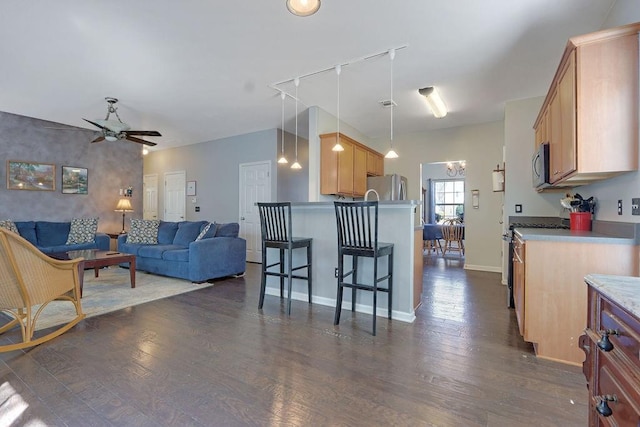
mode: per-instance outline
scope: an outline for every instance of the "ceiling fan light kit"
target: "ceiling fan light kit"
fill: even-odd
[[[286,3],[287,9],[294,15],[303,17],[312,15],[318,11],[321,4],[321,0],[287,0]]]
[[[425,97],[428,105],[433,114],[437,118],[444,118],[447,114],[447,108],[438,91],[435,87],[427,87],[418,90],[419,93]]]
[[[99,119],[94,121],[83,119],[98,128],[102,131],[102,135],[90,142],[93,143],[105,140],[110,141],[116,141],[120,139],[125,139],[134,142],[149,146],[154,146],[158,144],[144,140],[132,135],[151,136],[163,136],[157,131],[146,131],[132,130],[129,125],[121,120],[114,105],[118,102],[118,98],[109,97],[104,98],[108,104],[107,114],[104,120]],[[109,120],[112,113],[116,116],[117,120]]]

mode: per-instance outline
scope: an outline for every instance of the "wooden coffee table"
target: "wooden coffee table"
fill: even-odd
[[[115,265],[122,263],[129,263],[130,277],[131,288],[135,288],[135,267],[136,259],[135,255],[113,251],[106,251],[93,249],[52,253],[47,255],[54,259],[67,260],[83,257],[84,261],[79,266],[79,280],[81,296],[82,296],[84,268],[93,268],[95,273],[95,277],[99,277],[99,272],[100,268]]]

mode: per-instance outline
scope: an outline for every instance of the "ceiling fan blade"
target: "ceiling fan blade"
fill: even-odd
[[[105,138],[104,136],[100,136],[97,138],[90,142],[93,143],[100,142],[106,139]]]
[[[151,136],[163,136],[157,131],[150,131],[132,130],[128,130],[123,132],[127,134],[132,135]]]
[[[126,135],[126,139],[130,141],[142,144],[149,146],[156,146],[157,144],[153,142],[148,141],[138,138],[128,135]]]
[[[87,119],[83,119],[85,118],[82,119],[93,125],[101,129],[105,130],[106,128],[94,122]]]

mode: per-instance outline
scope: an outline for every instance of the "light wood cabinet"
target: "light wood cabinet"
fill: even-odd
[[[585,358],[578,345],[578,339],[587,325],[587,289],[583,282],[585,276],[592,273],[607,274],[638,275],[637,246],[616,244],[584,243],[525,239],[523,255],[524,277],[518,285],[517,267],[514,263],[514,299],[521,333],[525,341],[532,342],[537,356],[542,358],[580,366]],[[522,286],[524,291],[518,296],[518,286]]]
[[[550,143],[550,180],[554,186],[575,186],[589,183],[638,169],[638,34],[640,23],[625,26],[576,37],[570,39],[548,93],[534,126],[537,145],[548,139]]]
[[[369,150],[367,153],[367,172],[366,170],[368,176],[384,176],[384,157],[382,154]]]
[[[352,197],[363,197],[367,189],[367,176],[370,175],[368,158],[370,154],[383,158],[381,154],[374,151],[343,134],[332,133],[320,135],[321,143],[321,163],[320,180],[321,186],[320,190],[321,194],[341,195]],[[332,150],[338,137],[345,151],[337,152]]]
[[[525,321],[525,293],[525,273],[526,269],[525,262],[525,245],[523,240],[515,235],[514,240],[513,275],[514,273],[513,284],[513,293],[516,315],[520,333],[526,340]]]
[[[640,320],[617,301],[604,295],[597,289],[589,284],[588,293],[588,323],[585,335],[580,338],[580,345],[586,356],[583,366],[589,389],[589,426],[640,426],[640,362],[638,358],[638,350],[640,346]],[[602,339],[606,334],[609,345]]]

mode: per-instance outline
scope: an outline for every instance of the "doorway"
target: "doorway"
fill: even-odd
[[[149,220],[158,219],[158,174],[149,174],[143,176],[143,219]]]
[[[163,220],[166,221],[177,222],[185,220],[186,212],[185,187],[186,185],[186,171],[177,171],[175,172],[168,172],[164,174],[165,181],[164,194],[164,213]]]
[[[264,161],[262,162],[245,163],[239,165],[239,220],[240,228],[239,235],[246,240],[247,248],[246,258],[248,262],[261,262],[262,256],[261,231],[259,213],[256,204],[258,202],[267,202],[271,201],[271,161]]]

